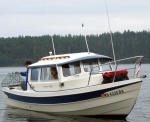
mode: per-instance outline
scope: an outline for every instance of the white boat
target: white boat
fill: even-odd
[[[139,68],[137,68],[138,63],[143,56],[137,56],[119,60],[114,62],[110,57],[89,52],[85,52],[81,53],[68,54],[56,55],[52,55],[45,57],[41,58],[38,62],[33,64],[28,67],[28,79],[27,90],[24,90],[23,86],[10,83],[2,82],[2,89],[5,95],[6,105],[16,107],[29,110],[59,114],[71,115],[94,116],[103,117],[107,116],[111,117],[124,118],[130,113],[134,106],[138,96],[140,89],[143,77],[138,77]],[[118,69],[118,64],[114,69],[112,64],[130,59],[137,59],[134,64],[132,69],[123,68],[122,70]],[[52,78],[50,70],[52,68],[56,68],[58,73],[58,78]]]

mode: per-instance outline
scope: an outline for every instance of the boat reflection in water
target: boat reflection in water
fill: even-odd
[[[10,107],[7,107],[5,111],[4,117],[3,121],[9,122],[10,120],[10,122],[14,121],[15,122],[15,121],[19,122],[23,121],[24,122],[100,122],[98,121],[102,122],[106,122],[107,119],[107,122],[128,122],[125,120],[114,120],[108,119],[92,118],[80,116],[76,116],[62,115],[51,114],[38,112],[30,111],[22,109]]]

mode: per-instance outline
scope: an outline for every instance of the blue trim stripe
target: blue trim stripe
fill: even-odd
[[[91,92],[89,92],[78,94],[68,95],[62,96],[46,97],[31,97],[21,96],[5,92],[5,93],[8,97],[9,98],[17,101],[29,103],[45,104],[59,104],[64,103],[77,102],[85,100],[87,100],[95,98],[100,98],[101,96],[101,94],[103,94],[109,91],[113,90],[127,86],[132,85],[143,81],[139,81],[135,83],[132,83],[125,85],[115,87],[102,90],[95,91]]]

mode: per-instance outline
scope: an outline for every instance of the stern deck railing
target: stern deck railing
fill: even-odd
[[[105,63],[98,66],[96,66],[92,67],[90,72],[89,75],[88,85],[89,85],[91,78],[92,73],[95,67],[96,68],[100,66],[101,67],[105,65],[109,65],[113,66],[113,64],[117,64],[113,67],[115,67],[115,71],[114,68],[112,70],[106,71],[102,71],[96,72],[102,74],[103,74],[107,72],[112,72],[113,70],[114,74],[113,81],[112,82],[116,81],[115,80],[116,74],[117,69],[118,71],[118,66],[120,63],[121,62],[127,61],[132,59],[136,59],[135,64],[134,62],[133,67],[122,69],[123,70],[128,70],[126,71],[133,70],[132,74],[133,73],[131,76],[133,76],[130,78],[137,78],[138,76],[139,70],[140,72],[141,64],[141,58],[142,60],[143,56],[133,56],[135,57],[131,57],[118,60],[110,62]],[[126,63],[121,63],[124,64]]]

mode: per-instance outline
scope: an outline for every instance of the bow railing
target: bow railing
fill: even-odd
[[[17,73],[8,73],[3,80],[1,84],[2,87],[7,87],[20,86],[22,81],[23,83],[25,80]]]

